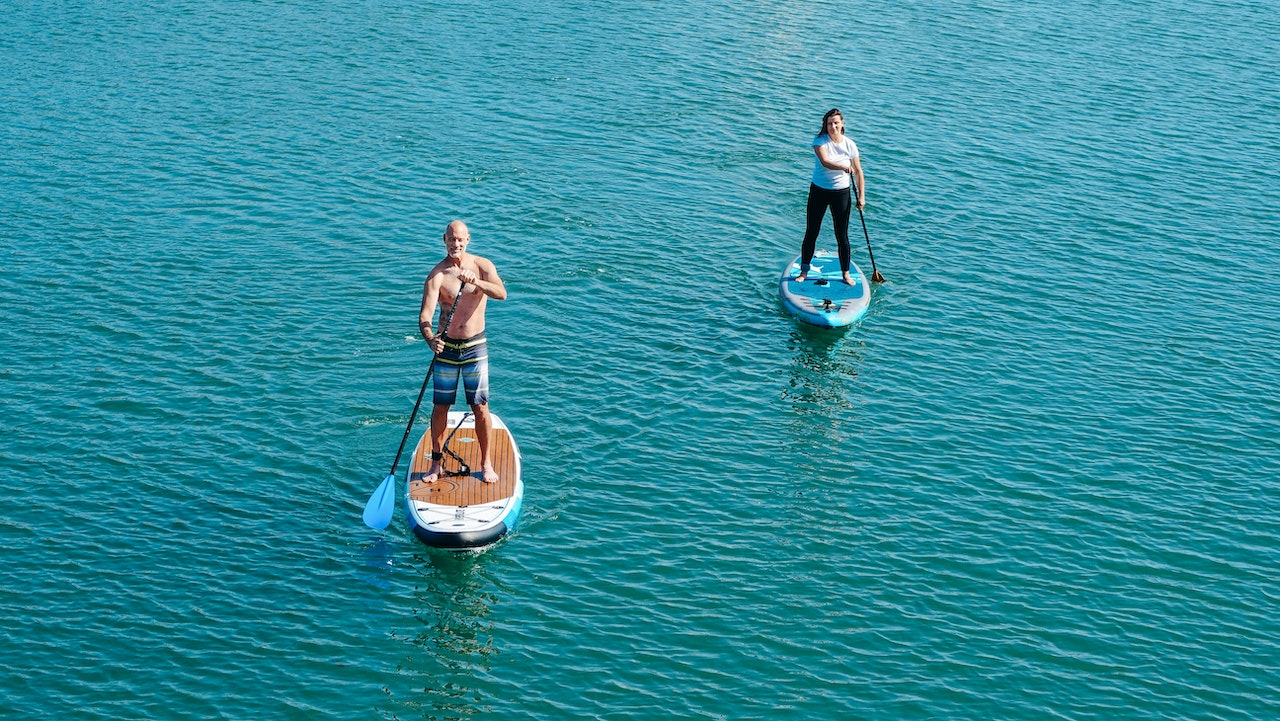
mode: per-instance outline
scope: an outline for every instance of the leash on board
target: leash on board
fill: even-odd
[[[449,445],[454,436],[464,422],[473,416],[473,412],[467,411],[463,415],[459,421],[454,427],[445,440],[443,444],[442,452],[456,460],[460,464],[460,469],[455,471],[450,471],[445,468],[443,462],[441,468],[441,477],[467,476],[471,475],[472,470],[468,464],[455,452],[451,449]]]

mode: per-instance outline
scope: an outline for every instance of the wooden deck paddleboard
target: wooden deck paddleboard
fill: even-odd
[[[820,250],[814,254],[806,280],[802,283],[795,280],[800,272],[800,256],[784,268],[779,283],[779,295],[786,310],[801,321],[822,327],[841,327],[850,325],[860,319],[868,308],[871,294],[867,280],[856,264],[851,263],[850,274],[855,282],[851,285],[843,282],[838,256],[830,251]]]
[[[449,416],[444,464],[445,475],[432,484],[423,480],[430,466],[431,443],[429,433],[424,433],[412,456],[405,499],[408,524],[415,535],[426,544],[437,548],[460,551],[480,549],[499,540],[515,527],[521,510],[523,491],[520,454],[514,438],[498,416],[491,413],[490,456],[500,480],[494,484],[481,481],[481,459],[473,415],[451,410]],[[464,463],[471,471],[466,475],[457,475]]]

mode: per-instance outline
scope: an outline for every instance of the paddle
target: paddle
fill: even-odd
[[[867,244],[869,256],[873,272],[871,278],[872,282],[882,283],[887,281],[882,274],[880,274],[876,268],[865,220],[861,207],[858,207],[859,214]],[[854,198],[856,207],[856,184],[854,188],[855,193]]]
[[[435,355],[433,350],[433,359],[426,374],[424,381],[398,450],[389,473],[375,490],[367,502],[363,512],[363,520],[369,527],[380,530],[388,526],[393,515],[395,503],[395,472],[432,375],[435,363]],[[449,330],[453,316],[466,284],[462,282],[454,303],[446,317],[442,334]]]

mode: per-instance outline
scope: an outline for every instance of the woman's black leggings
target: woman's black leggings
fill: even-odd
[[[852,204],[851,199],[851,189],[830,190],[811,184],[808,199],[806,214],[806,229],[802,245],[801,264],[802,272],[807,272],[814,254],[816,242],[826,210],[830,207],[833,220],[834,232],[837,240],[840,265],[842,272],[848,272],[851,264],[851,251],[848,236],[848,230]]]

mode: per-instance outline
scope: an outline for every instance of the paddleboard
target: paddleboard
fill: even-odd
[[[500,480],[494,484],[481,481],[481,459],[474,419],[470,412],[451,411],[448,416],[444,460],[445,475],[432,484],[423,480],[430,466],[431,442],[429,432],[424,433],[413,453],[405,498],[407,521],[415,536],[428,546],[454,551],[479,550],[494,543],[514,529],[519,518],[523,495],[520,452],[509,430],[497,415],[491,413],[490,456]]]
[[[779,293],[783,307],[801,321],[822,327],[842,327],[850,325],[861,318],[869,306],[871,293],[868,281],[856,264],[851,263],[850,274],[855,282],[851,285],[844,283],[837,255],[827,250],[818,250],[813,257],[808,275],[803,283],[794,280],[800,273],[800,256],[784,268],[779,283]]]

